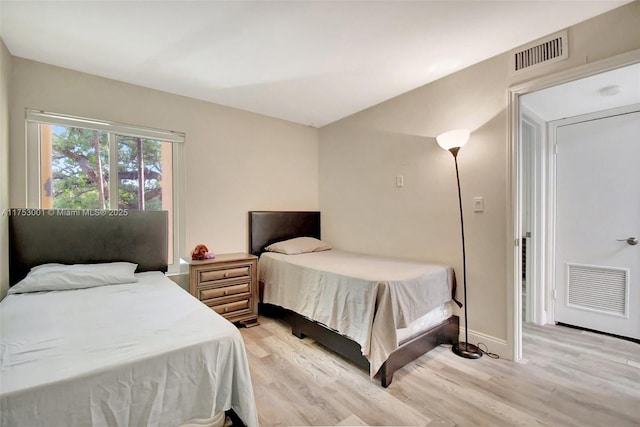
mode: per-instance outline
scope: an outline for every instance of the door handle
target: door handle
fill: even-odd
[[[633,246],[638,244],[639,242],[638,238],[634,237],[630,237],[626,239],[617,239],[617,241],[626,241],[627,243],[628,244]]]

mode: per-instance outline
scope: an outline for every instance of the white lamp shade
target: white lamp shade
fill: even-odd
[[[450,150],[452,148],[458,148],[464,146],[467,142],[470,135],[470,131],[466,129],[459,129],[446,132],[437,136],[436,139],[440,147],[446,150]]]

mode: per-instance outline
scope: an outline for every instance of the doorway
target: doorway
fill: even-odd
[[[522,322],[544,324],[543,313],[539,312],[543,305],[544,295],[541,294],[543,288],[540,282],[540,263],[542,259],[544,241],[542,237],[543,225],[543,216],[536,213],[542,211],[544,194],[542,187],[545,180],[543,164],[545,133],[545,124],[543,120],[525,107],[521,109],[521,147],[522,201],[522,222],[521,245],[522,267]]]
[[[512,189],[511,193],[513,221],[510,225],[514,237],[512,274],[514,286],[509,295],[510,306],[508,310],[513,322],[508,331],[512,340],[513,360],[522,359],[522,322],[542,324],[554,323],[554,298],[557,294],[555,287],[555,228],[553,206],[549,206],[548,200],[555,200],[554,188],[545,179],[554,169],[554,157],[550,152],[554,147],[549,148],[547,123],[568,116],[585,114],[591,111],[566,112],[567,105],[583,109],[587,103],[575,94],[561,98],[548,98],[553,92],[562,89],[570,91],[580,87],[578,82],[588,81],[598,86],[594,91],[601,96],[597,100],[604,101],[600,110],[614,107],[615,96],[606,96],[611,93],[618,95],[616,85],[601,85],[603,78],[611,77],[616,80],[616,73],[630,66],[639,67],[638,51],[633,51],[623,55],[529,82],[510,89],[510,111],[511,115],[510,130],[511,139]],[[542,121],[542,143],[532,153],[531,138],[532,128],[530,111]],[[542,100],[549,110],[540,110],[534,101]],[[532,196],[538,189],[545,195],[539,201]],[[535,232],[531,231],[532,223],[541,227]],[[640,91],[636,89],[632,96],[640,97]],[[538,178],[532,177],[532,172],[541,174]],[[549,114],[560,114],[550,120]],[[622,105],[640,102],[636,100]]]

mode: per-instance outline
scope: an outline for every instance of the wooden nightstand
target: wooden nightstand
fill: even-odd
[[[190,293],[231,322],[238,322],[247,327],[258,326],[258,304],[257,257],[249,254],[241,253],[215,255],[215,259],[196,261],[188,259],[184,259],[189,265],[189,272],[190,280],[189,289]]]

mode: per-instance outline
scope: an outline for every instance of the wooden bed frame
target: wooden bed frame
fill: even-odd
[[[249,215],[249,247],[252,254],[259,256],[269,244],[296,237],[306,236],[320,239],[320,212],[315,211],[301,212],[261,211],[251,211]],[[260,303],[260,314],[282,318],[291,325],[293,334],[299,338],[307,336],[365,369],[369,370],[370,366],[369,361],[362,355],[360,345],[348,338],[328,328],[297,313],[274,305]],[[391,354],[378,373],[382,386],[386,388],[391,384],[394,372],[441,344],[454,344],[458,342],[459,326],[459,317],[454,315],[416,337],[403,344]]]

